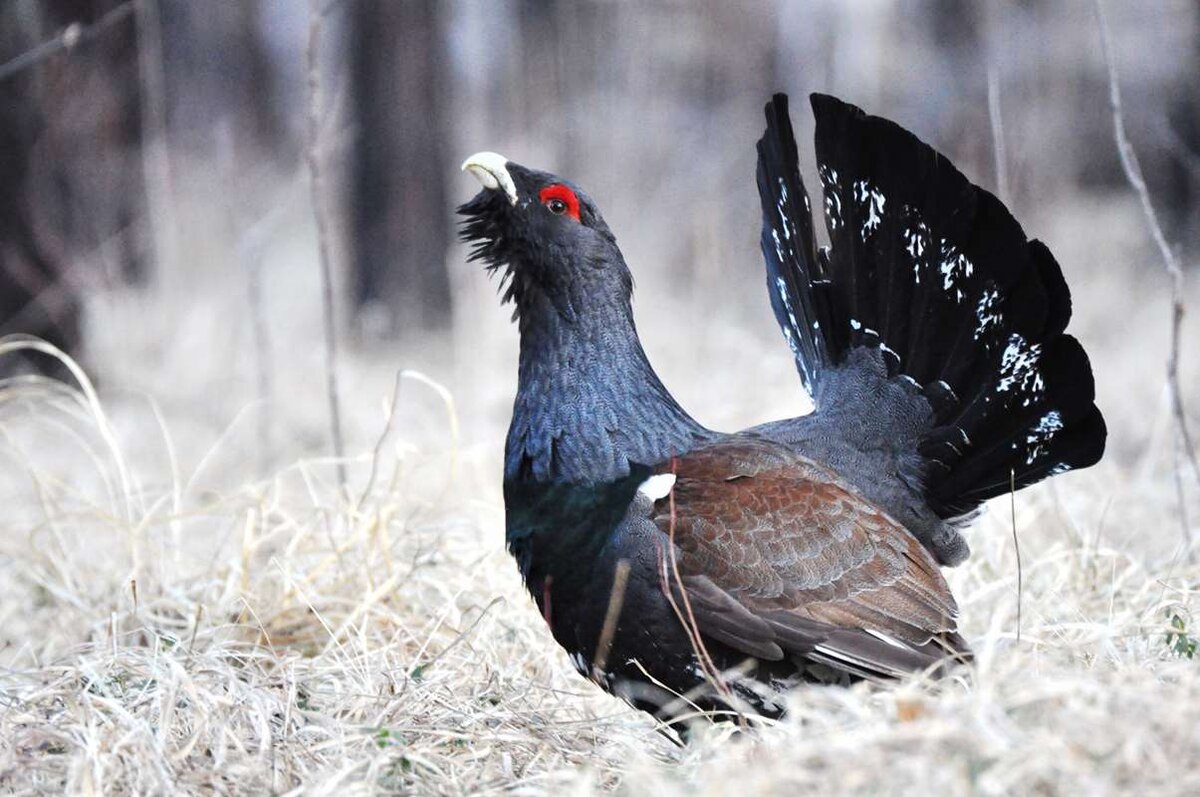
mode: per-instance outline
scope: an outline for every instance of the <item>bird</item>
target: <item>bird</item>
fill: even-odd
[[[970,554],[963,532],[988,499],[1100,460],[1107,436],[1087,353],[1065,330],[1071,315],[1070,291],[1050,250],[1024,231],[998,197],[971,182],[944,156],[899,125],[829,95],[811,94],[817,167],[828,246],[818,245],[785,94],[775,94],[765,106],[766,131],[757,143],[756,179],[763,213],[760,243],[771,307],[815,410],[732,433],[709,430],[683,408],[652,368],[633,321],[631,272],[594,199],[573,181],[480,151],[462,165],[482,186],[458,211],[470,258],[499,276],[503,303],[511,303],[519,335],[518,382],[502,465],[507,544],[532,600],[579,673],[674,729],[688,730],[697,719],[747,722],[784,716],[788,690],[801,683],[846,684],[952,672],[972,658],[942,568],[959,564]]]

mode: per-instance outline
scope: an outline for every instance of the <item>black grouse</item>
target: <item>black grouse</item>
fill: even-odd
[[[1029,239],[998,198],[968,181],[946,158],[899,126],[829,96],[811,96],[829,248],[818,248],[784,94],[766,105],[766,132],[758,144],[757,181],[762,203],[762,245],[771,304],[816,409],[812,414],[729,434],[704,428],[674,399],[647,360],[631,312],[632,278],[614,237],[592,199],[572,182],[481,152],[463,164],[483,183],[483,191],[459,208],[472,257],[503,273],[504,300],[513,302],[520,335],[519,380],[503,465],[507,544],[538,608],[579,671],[631,703],[676,723],[697,711],[781,714],[780,690],[800,680],[833,682],[892,677],[970,657],[957,628],[957,607],[938,566],[959,564],[969,553],[960,530],[985,500],[1101,458],[1106,436],[1087,355],[1065,330],[1072,308],[1062,272],[1044,243]]]

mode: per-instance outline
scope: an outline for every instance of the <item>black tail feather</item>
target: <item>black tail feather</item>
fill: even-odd
[[[758,178],[764,213],[763,246],[775,310],[820,410],[821,369],[839,366],[852,346],[879,347],[891,374],[920,386],[933,408],[933,421],[918,449],[926,461],[925,492],[930,506],[944,518],[969,513],[982,501],[1057,472],[1093,465],[1103,453],[1106,431],[1094,402],[1094,384],[1087,356],[1074,338],[1063,334],[1071,315],[1070,294],[1059,266],[1042,242],[1027,240],[1022,228],[995,196],[971,183],[945,158],[898,125],[825,95],[813,95],[818,165],[831,248],[826,263],[815,252],[809,215],[781,201],[803,195],[785,100],[778,96],[767,107],[768,130],[760,144]],[[776,247],[776,240],[795,230],[800,230],[799,247]]]
[[[792,350],[805,389],[815,398],[820,374],[828,366],[824,330],[832,324],[832,308],[827,295],[821,295],[827,282],[818,259],[813,231],[810,201],[800,176],[796,144],[789,116],[786,95],[777,94],[766,108],[767,133],[758,142],[757,181],[761,200],[763,221],[761,247],[767,269],[768,290],[772,306],[783,333]]]

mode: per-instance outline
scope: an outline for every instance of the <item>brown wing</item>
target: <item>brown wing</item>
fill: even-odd
[[[776,659],[795,652],[859,675],[893,675],[926,667],[952,653],[966,653],[966,644],[956,632],[957,606],[934,560],[912,535],[828,471],[773,443],[741,436],[686,455],[658,469],[676,474],[672,503],[668,497],[655,502],[654,523],[674,541],[680,580],[702,634],[759,658]]]

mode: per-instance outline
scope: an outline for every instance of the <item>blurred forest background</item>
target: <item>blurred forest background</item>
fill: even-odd
[[[329,452],[323,391],[322,300],[314,198],[327,225],[341,385],[351,449],[369,443],[353,426],[388,388],[397,367],[420,367],[460,396],[467,430],[495,448],[507,415],[516,346],[492,288],[455,241],[453,208],[477,189],[457,168],[464,155],[484,148],[571,177],[593,193],[619,237],[641,287],[638,313],[663,376],[706,421],[728,427],[804,409],[762,293],[752,155],[764,101],[775,89],[791,92],[800,141],[812,140],[805,93],[825,90],[900,122],[940,148],[967,174],[1005,199],[1031,235],[1045,238],[1062,263],[1084,313],[1075,329],[1092,351],[1136,327],[1164,347],[1141,367],[1160,386],[1167,329],[1165,279],[1118,161],[1094,4],[1089,0],[1025,0],[1009,3],[825,1],[551,2],[545,0],[341,1],[5,0],[0,18],[0,331],[38,334],[75,355],[105,388],[154,395],[207,440],[250,406],[258,429],[237,445],[237,476],[254,475],[299,453]],[[1169,240],[1189,266],[1200,250],[1200,8],[1193,1],[1107,4],[1129,129]],[[746,350],[767,359],[778,379],[753,398],[724,385],[744,384]],[[1122,367],[1099,370],[1101,404],[1123,401],[1131,374]],[[1134,457],[1150,449],[1149,437],[1115,435],[1113,456]],[[0,361],[5,371],[59,366],[33,354]],[[715,351],[719,360],[698,374],[692,351]],[[811,185],[812,151],[805,143],[800,152]],[[313,162],[322,180],[311,190]]]

